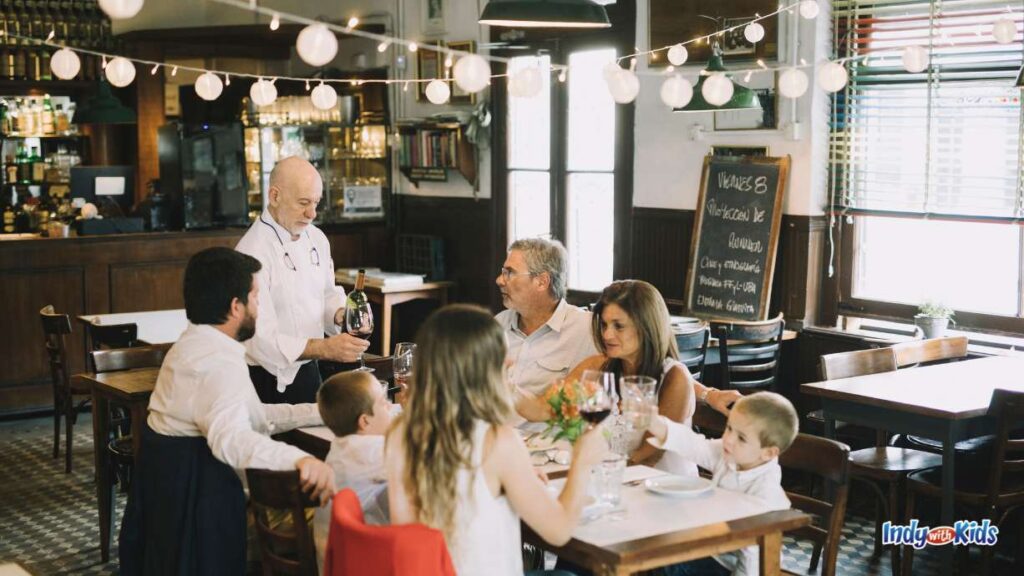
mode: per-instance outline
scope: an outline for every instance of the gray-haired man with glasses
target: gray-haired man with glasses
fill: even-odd
[[[498,314],[496,319],[503,328],[508,339],[510,367],[508,373],[511,384],[530,395],[539,396],[557,379],[565,376],[572,368],[585,359],[597,353],[590,334],[591,313],[566,303],[568,258],[565,247],[558,241],[530,238],[516,241],[510,246],[507,257],[496,279],[506,310]],[[528,410],[532,403],[516,402],[522,416],[529,419],[542,419],[546,414],[534,414]]]
[[[316,360],[322,359],[344,362],[354,361],[369,346],[369,342],[346,334],[340,329],[344,319],[345,293],[335,282],[335,272],[328,239],[313,223],[322,194],[323,185],[319,172],[306,159],[290,157],[277,162],[270,176],[266,208],[236,246],[237,250],[255,257],[263,265],[257,276],[264,295],[261,299],[255,337],[246,343],[250,375],[261,401],[270,404],[315,402],[321,380]]]

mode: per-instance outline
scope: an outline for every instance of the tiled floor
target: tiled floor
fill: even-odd
[[[52,460],[52,420],[39,419],[0,423],[0,565],[10,562],[18,564],[33,574],[117,574],[116,535],[112,544],[112,563],[100,564],[98,528],[92,457],[91,421],[87,414],[83,414],[75,429],[74,472],[68,475],[63,472],[63,459]],[[847,516],[837,564],[837,575],[890,575],[888,555],[873,562],[873,522],[858,514],[871,511],[871,505],[855,497],[852,513]],[[806,573],[811,552],[810,544],[785,540],[784,567],[796,573]],[[935,554],[917,554],[914,574],[936,574]],[[118,516],[123,511],[124,497],[118,496]]]

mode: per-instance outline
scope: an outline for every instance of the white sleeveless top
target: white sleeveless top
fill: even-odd
[[[489,489],[482,467],[484,441],[489,424],[478,420],[473,434],[472,469],[463,469],[458,473],[457,508],[453,538],[448,542],[449,552],[459,576],[523,576],[521,548],[520,520],[511,507],[505,495],[494,497]]]
[[[670,451],[665,451],[662,457],[654,467],[673,474],[684,476],[698,476],[697,464],[685,459],[680,454]],[[695,393],[691,386],[689,397],[689,402],[684,411],[685,418],[682,423],[688,427],[692,427],[692,417],[695,411],[696,402]],[[688,371],[687,367],[677,360],[666,358],[663,364],[662,381],[659,386],[664,385],[664,381],[671,369],[677,366],[682,370]]]

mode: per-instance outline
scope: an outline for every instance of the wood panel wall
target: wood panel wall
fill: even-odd
[[[81,326],[73,319],[76,315],[183,308],[182,289],[184,270],[190,256],[203,249],[215,246],[233,247],[244,232],[241,228],[221,231],[160,233],[44,240],[0,241],[0,367],[0,414],[37,410],[52,405],[51,385],[38,311],[50,303],[56,310],[72,316],[73,333],[68,343],[72,373],[84,371],[85,339]],[[384,225],[325,230],[332,246],[332,254],[336,266],[390,266],[390,231]]]

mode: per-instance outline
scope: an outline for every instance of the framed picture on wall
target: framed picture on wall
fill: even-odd
[[[447,0],[422,0],[422,34],[430,36],[443,36],[447,31],[446,22]]]
[[[451,92],[450,102],[453,104],[474,104],[476,101],[476,94],[466,92],[459,87],[458,84],[453,81],[450,82]],[[462,41],[460,42],[449,42],[447,46],[453,50],[457,50],[462,52],[475,53],[475,41]],[[458,61],[459,55],[454,55],[452,59]]]
[[[765,146],[726,146],[713,145],[711,155],[714,156],[746,157],[765,157],[769,156],[769,149]]]
[[[721,31],[750,21],[758,14],[771,14],[779,8],[779,0],[733,0],[726,2],[719,0],[649,0],[649,34],[651,47],[669,46]],[[726,61],[763,59],[767,61],[777,59],[784,26],[776,16],[759,21],[765,30],[765,37],[756,44],[749,43],[744,36],[742,26],[716,39]],[[701,64],[707,61],[711,53],[711,46],[705,42],[688,45],[688,64]],[[649,62],[651,66],[668,66],[666,51],[660,51],[650,55]]]
[[[428,80],[443,77],[440,68],[442,63],[438,52],[428,49],[422,45],[416,53],[417,57],[417,80]],[[417,82],[417,101],[428,101],[425,94],[427,82]]]
[[[761,106],[761,110],[740,110],[718,111],[714,112],[714,131],[743,130],[773,130],[777,128],[777,112],[778,98],[776,78],[776,73],[760,73],[752,76],[750,82],[744,83],[752,89],[759,99]]]

